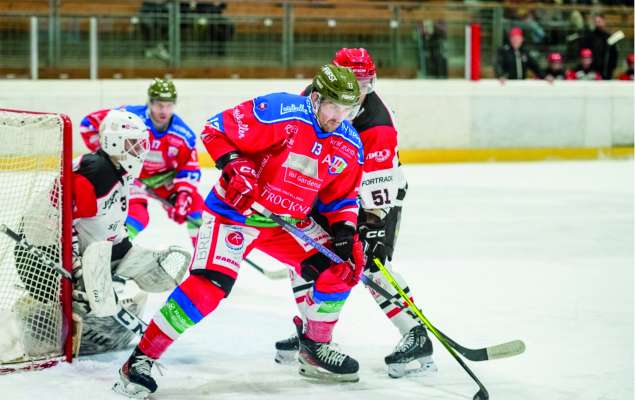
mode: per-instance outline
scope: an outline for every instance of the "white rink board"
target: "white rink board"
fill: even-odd
[[[552,85],[544,81],[508,81],[504,86],[495,80],[472,82],[460,80],[396,80],[379,78],[376,88],[389,106],[395,110],[400,134],[400,147],[404,149],[431,148],[584,147],[604,147],[633,144],[634,129],[633,108],[633,84],[629,82],[557,82]],[[0,107],[67,113],[73,121],[75,152],[84,151],[78,128],[81,117],[95,110],[129,104],[143,104],[146,100],[146,93],[150,80],[43,80],[39,81],[19,80],[3,80],[0,95]],[[273,92],[287,91],[293,93],[300,93],[310,81],[306,80],[175,80],[180,98],[177,111],[196,133],[200,132],[206,119],[223,110],[253,97]]]
[[[523,338],[528,352],[516,358],[469,364],[496,400],[624,400],[633,398],[633,160],[555,163],[471,164],[405,166],[410,187],[406,200],[395,264],[410,284],[415,300],[429,319],[457,341],[472,347]],[[273,364],[273,342],[289,334],[295,308],[287,280],[269,281],[245,265],[233,292],[219,307],[216,312],[187,333],[167,351],[162,360],[167,369],[162,377],[157,374],[159,390],[152,398],[161,400],[228,399],[299,400],[407,400],[471,400],[477,387],[442,347],[435,342],[435,358],[439,368],[438,376],[426,379],[389,379],[384,371],[383,358],[398,341],[398,335],[362,287],[356,288],[345,306],[334,337],[343,350],[360,360],[360,383],[331,385],[312,383],[301,378],[294,369]],[[86,358],[45,371],[0,377],[3,398],[19,400],[47,399],[84,400],[89,392],[91,399],[123,399],[109,390],[127,351]],[[168,221],[158,205],[151,204],[152,225],[138,240],[153,247],[171,244],[189,245],[185,228]],[[203,193],[210,188],[218,172],[206,169],[203,179]],[[151,308],[157,309],[165,296],[154,296]],[[264,259],[265,266],[276,269],[275,265]]]

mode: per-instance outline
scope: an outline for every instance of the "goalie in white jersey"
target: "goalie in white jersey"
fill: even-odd
[[[124,110],[111,110],[101,123],[100,128],[101,149],[81,156],[73,162],[73,312],[81,319],[81,344],[75,343],[81,354],[94,354],[128,347],[135,334],[112,316],[122,307],[138,317],[143,310],[147,292],[160,292],[173,288],[182,278],[190,261],[190,253],[174,245],[163,251],[155,251],[143,248],[130,242],[125,224],[129,200],[130,187],[139,174],[149,147],[147,127],[138,116]],[[24,264],[18,270],[29,293],[39,301],[47,300],[29,284],[29,277],[33,274],[55,274],[48,268],[31,260],[26,269]],[[27,260],[15,258],[17,263],[26,264]],[[29,232],[22,232],[25,239],[29,240]]]
[[[73,273],[76,284],[73,292],[74,311],[82,316],[83,326],[80,354],[89,354],[119,349],[127,346],[135,335],[112,317],[118,304],[139,317],[145,304],[146,292],[161,292],[173,288],[182,278],[190,261],[190,253],[174,245],[163,251],[152,251],[130,243],[125,224],[127,216],[131,185],[139,175],[149,148],[147,126],[138,116],[124,110],[111,110],[100,124],[100,150],[82,156],[75,161],[73,168],[74,198],[73,221],[74,234],[73,238],[74,260]],[[102,291],[101,295],[94,295],[95,289]]]

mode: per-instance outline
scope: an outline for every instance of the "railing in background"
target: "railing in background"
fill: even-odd
[[[609,31],[623,30],[627,37],[618,44],[620,55],[618,70],[622,70],[624,55],[633,49],[633,9],[625,7],[556,6],[535,4],[506,6],[502,3],[326,1],[227,1],[227,9],[214,9],[211,2],[197,2],[205,7],[192,10],[177,1],[168,1],[163,5],[153,2],[114,0],[102,4],[77,0],[30,0],[14,1],[0,0],[0,77],[88,78],[147,77],[166,75],[189,78],[234,77],[283,77],[310,76],[318,66],[329,60],[339,47],[366,47],[374,54],[381,76],[434,78],[463,77],[465,64],[465,25],[477,22],[481,28],[481,77],[492,77],[495,52],[505,39],[505,31],[513,25],[520,25],[526,30],[526,38],[533,55],[543,63],[547,51],[561,51],[570,65],[577,62],[575,42],[580,33],[580,23],[594,11],[601,10],[606,14]]]

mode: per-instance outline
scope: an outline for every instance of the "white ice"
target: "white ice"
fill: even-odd
[[[595,161],[591,162],[566,162],[405,166],[410,185],[394,265],[405,276],[424,315],[453,338],[471,348],[521,338],[528,344],[526,353],[518,357],[479,363],[467,362],[489,390],[492,400],[627,400],[633,398],[633,161]],[[393,380],[385,374],[383,360],[400,337],[362,286],[355,289],[343,312],[334,336],[343,350],[360,360],[360,382],[355,384],[318,384],[300,377],[294,367],[281,367],[273,363],[273,342],[292,332],[291,316],[296,312],[287,280],[271,281],[245,265],[233,292],[212,315],[184,335],[161,359],[167,370],[158,378],[159,388],[154,399],[392,399],[471,399],[477,387],[437,341],[434,357],[440,369],[436,377]],[[129,351],[84,358],[43,371],[0,376],[0,397],[4,399],[121,399],[109,390],[119,368]],[[148,245],[188,244],[186,231],[165,218],[158,205],[151,207],[152,224],[139,240]],[[207,192],[216,172],[205,171],[202,191]],[[152,298],[152,308],[157,310],[166,294]],[[265,257],[257,259],[270,269],[280,267]]]

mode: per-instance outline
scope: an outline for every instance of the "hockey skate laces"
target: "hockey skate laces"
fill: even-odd
[[[142,356],[138,356],[136,361],[132,363],[131,367],[138,370],[142,373],[147,375],[151,375],[151,369],[154,364],[157,368],[157,370],[161,376],[163,376],[163,372],[166,368],[163,364],[145,355],[140,355]]]
[[[404,352],[404,351],[409,349],[414,343],[415,339],[415,335],[411,329],[406,335],[401,338],[399,342],[395,348],[395,352]]]
[[[333,365],[341,366],[347,356],[338,352],[330,347],[329,344],[323,343],[325,344],[321,344],[317,352],[318,357],[319,357],[326,363]]]

